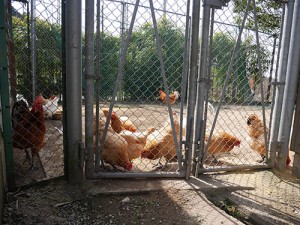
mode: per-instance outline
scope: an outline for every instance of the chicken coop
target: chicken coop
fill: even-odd
[[[282,58],[286,56],[285,46],[289,41],[282,31],[291,27],[287,25],[289,20],[286,2],[280,1],[269,1],[209,0],[204,1],[111,0],[79,1],[37,0],[6,0],[0,16],[2,30],[0,43],[8,54],[1,55],[1,64],[7,65],[1,83],[1,95],[5,153],[7,175],[11,178],[10,182],[18,186],[47,179],[65,176],[72,180],[84,178],[182,177],[197,176],[202,173],[274,167],[276,160],[281,166],[290,164],[293,159],[286,146],[280,152],[277,141],[282,126],[281,117],[281,107],[293,108],[284,98],[284,92],[281,88],[285,79],[283,71],[287,66]]]

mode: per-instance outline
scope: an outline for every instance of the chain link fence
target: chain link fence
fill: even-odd
[[[255,20],[254,7],[251,0],[250,8],[244,28],[242,25],[242,20],[246,11],[246,5],[247,1],[230,1],[228,5],[221,10],[216,10],[213,25],[213,36],[211,46],[211,52],[210,77],[211,81],[209,89],[209,100],[216,106],[220,105],[220,110],[217,118],[208,112],[208,117],[204,151],[207,154],[203,161],[203,155],[198,159],[201,163],[202,171],[230,170],[236,168],[252,168],[267,165],[261,161],[268,155],[269,136],[271,125],[274,88],[272,84],[277,78],[281,16],[283,15],[283,5],[279,3],[275,4],[267,3],[263,1],[256,3],[258,31],[255,27]],[[233,61],[231,73],[229,75],[228,85],[225,85],[226,75],[228,71],[235,46],[242,28],[241,41]],[[249,117],[254,114],[257,115],[256,124],[250,124]],[[266,125],[267,139],[265,143],[263,128],[264,124]],[[206,143],[213,127],[213,132],[210,144]],[[258,132],[254,136],[250,131],[252,128]],[[257,43],[256,33],[259,38],[259,48]],[[225,94],[221,100],[222,90]],[[212,125],[214,121],[216,122],[214,128]],[[258,58],[258,48],[259,50],[260,58]],[[265,5],[272,5],[270,8]]]
[[[61,12],[61,1],[53,0],[39,1],[11,1],[11,12],[7,16],[9,23],[9,40],[11,44],[8,49],[9,53],[10,83],[12,101],[12,105],[23,100],[27,102],[30,111],[30,115],[26,114],[22,111],[12,111],[12,119],[16,118],[20,118],[16,127],[13,127],[14,167],[17,185],[24,185],[39,180],[52,178],[64,175],[62,125],[62,109],[61,105],[62,95],[62,63]],[[42,123],[41,118],[34,114],[32,108],[34,101],[41,93],[45,101],[43,106],[44,110],[46,133],[43,132],[43,126],[38,123],[38,121]],[[30,160],[25,160],[26,155],[24,149],[29,149],[39,145],[44,137],[44,146],[41,148],[37,146],[38,158],[32,153],[32,157],[35,167],[31,170]],[[15,143],[19,143],[17,147]]]
[[[122,176],[133,174],[140,176],[177,176],[185,168],[187,161],[187,153],[185,144],[187,105],[190,93],[186,71],[189,65],[191,25],[187,1],[153,1],[154,21],[151,12],[151,1],[139,1],[136,20],[131,22],[137,1],[97,0],[95,10],[95,32],[94,37],[95,55],[94,108],[95,117],[94,132],[95,169],[101,173],[113,172]],[[223,170],[242,168],[265,167],[265,163],[257,162],[264,155],[253,150],[248,132],[247,120],[250,114],[257,114],[269,130],[272,117],[272,105],[274,93],[272,84],[277,74],[282,6],[277,2],[268,7],[258,2],[259,48],[260,59],[258,60],[256,35],[254,23],[253,6],[250,10],[228,81],[228,85],[224,85],[238,35],[242,27],[241,22],[245,12],[246,4],[237,0],[229,2],[225,8],[215,10],[210,48],[208,73],[210,80],[207,98],[208,106],[205,136],[203,154],[198,157],[197,148],[192,161],[199,164],[202,171]],[[45,0],[30,4],[26,1],[12,1],[12,10],[8,36],[11,94],[13,101],[22,95],[30,104],[41,92],[51,107],[50,117],[46,116],[45,146],[39,151],[39,169],[35,171],[28,171],[28,164],[23,164],[25,154],[19,148],[14,150],[16,176],[20,185],[36,180],[64,175],[62,125],[62,50],[61,27],[61,1]],[[86,59],[84,54],[85,42],[84,12],[85,6],[83,2],[82,17],[82,39],[83,65]],[[124,62],[120,62],[128,36],[131,37]],[[85,70],[83,66],[82,78],[83,98],[85,101]],[[120,63],[125,64],[118,82]],[[160,36],[160,44],[156,42],[155,35]],[[54,95],[60,101],[53,103]],[[262,77],[260,75],[259,61],[261,65]],[[82,123],[84,124],[84,106]],[[132,31],[129,27],[134,22]],[[262,145],[268,146],[268,141]],[[209,141],[210,132],[212,136]]]
[[[182,154],[179,146],[180,134],[180,107],[182,82],[184,55],[187,3],[183,1],[172,2],[164,1],[153,1],[153,7],[157,24],[157,31],[154,26],[149,1],[140,1],[130,40],[121,81],[116,83],[121,55],[127,38],[130,33],[129,29],[135,6],[135,1],[100,1],[100,18],[99,28],[100,44],[98,50],[96,41],[95,59],[99,61],[99,68],[95,69],[99,78],[95,86],[95,93],[99,93],[100,120],[99,127],[99,141],[97,155],[106,162],[110,163],[114,167],[108,167],[101,163],[99,169],[97,159],[96,166],[100,172],[120,172],[120,166],[136,174],[144,173],[141,177],[153,172],[168,173],[172,171],[175,175],[183,160],[178,163],[176,158]],[[160,97],[160,91],[178,93],[178,98],[172,106],[174,124],[171,122],[167,104]],[[163,65],[165,72],[167,84],[167,89],[165,86],[159,56],[159,52],[155,37],[155,31],[160,36]],[[104,128],[106,120],[109,115],[109,106],[113,104],[111,120],[107,133]],[[128,155],[121,155],[122,148],[127,148]],[[106,138],[104,146],[100,145],[103,134]],[[114,97],[114,86],[118,87]],[[111,142],[119,143],[115,147]],[[174,138],[178,140],[174,142]],[[121,143],[125,143],[123,147]]]

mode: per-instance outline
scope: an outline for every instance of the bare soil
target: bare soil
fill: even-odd
[[[10,193],[5,204],[3,225],[49,225],[58,224],[63,225],[76,224],[80,225],[103,224],[127,225],[138,224],[151,225],[155,224],[176,225],[186,224],[190,225],[201,224],[229,224],[230,221],[235,221],[235,224],[243,224],[215,208],[212,204],[208,202],[204,195],[194,190],[173,188],[163,189],[158,187],[151,190],[139,191],[140,182],[132,180],[128,182],[134,190],[139,190],[131,192],[115,192],[106,187],[106,192],[93,191],[85,186],[78,186],[70,185],[63,181],[52,182],[44,186],[41,185],[20,190],[15,193]],[[154,181],[150,184],[158,185],[159,181]],[[119,181],[119,186],[125,185],[125,182]],[[113,181],[103,181],[109,183]]]

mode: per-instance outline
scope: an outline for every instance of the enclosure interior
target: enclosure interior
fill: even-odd
[[[95,72],[94,89],[94,117],[96,121],[99,108],[99,123],[95,122],[94,133],[96,167],[101,164],[100,171],[127,174],[137,173],[140,177],[155,173],[178,175],[179,168],[184,167],[187,159],[185,150],[187,106],[190,95],[190,42],[192,34],[192,6],[188,6],[186,1],[152,1],[155,14],[151,14],[150,1],[140,0],[135,20],[132,19],[136,2],[132,0],[122,1],[100,0],[95,2],[94,32],[94,68]],[[281,17],[270,21],[276,27],[271,30],[258,21],[259,45],[261,72],[258,65],[256,30],[253,24],[253,10],[249,12],[228,80],[228,85],[224,85],[233,53],[241,27],[241,21],[245,13],[246,3],[241,4],[237,1],[230,1],[224,8],[214,10],[214,17],[209,30],[211,34],[209,49],[207,94],[204,105],[207,105],[205,137],[203,141],[207,154],[198,156],[195,152],[192,161],[200,161],[202,169],[208,172],[216,169],[221,171],[240,167],[249,168],[266,165],[259,161],[262,157],[250,147],[247,120],[251,114],[256,114],[269,131],[271,125],[273,96],[274,92],[271,83],[277,75],[278,63],[278,51]],[[44,147],[38,152],[37,169],[30,171],[28,163],[23,163],[25,156],[24,150],[13,148],[17,184],[25,184],[39,180],[57,177],[64,175],[63,107],[62,50],[62,14],[61,1],[50,0],[26,2],[12,1],[12,11],[7,10],[7,20],[10,25],[7,33],[8,41],[8,54],[11,98],[13,102],[22,97],[26,99],[30,106],[40,92],[50,103],[53,95],[59,97],[59,102],[51,104],[49,115],[45,115],[46,131]],[[85,60],[85,4],[83,0],[82,11],[82,35],[82,106],[83,142],[85,135],[85,95],[86,91]],[[264,8],[265,13],[282,13],[282,5],[277,4],[271,9]],[[216,121],[211,142],[207,143],[214,119]],[[126,45],[126,41],[130,41],[124,62],[121,57]],[[107,132],[105,126],[108,117],[112,117]],[[223,139],[212,148],[211,144],[219,138]],[[161,91],[171,94],[169,98],[164,98]],[[264,139],[263,145],[268,146],[270,132],[268,132],[266,144]],[[230,136],[239,144],[231,144]],[[123,62],[124,67],[120,74],[119,68]],[[156,34],[161,42],[157,43]],[[130,32],[130,23],[134,26]],[[266,117],[263,122],[263,111]],[[161,53],[162,62],[159,57]],[[153,21],[157,26],[156,30]]]

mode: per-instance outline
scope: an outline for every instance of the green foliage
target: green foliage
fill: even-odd
[[[256,51],[256,46],[250,38],[242,42],[237,52],[228,84],[229,84],[226,93],[226,100],[229,101],[242,102],[247,101],[250,94],[250,88],[248,84],[250,78],[254,78],[255,82],[259,82],[260,78],[259,70],[258,65],[258,59]],[[231,36],[225,33],[217,33],[214,35],[213,44],[212,54],[213,60],[212,68],[213,80],[213,100],[217,100],[220,96],[225,79],[228,72],[230,62],[236,42]],[[262,73],[266,72],[268,68],[269,64],[269,59],[267,50],[260,46],[260,53],[262,69]]]
[[[100,33],[99,53],[95,47],[95,59],[99,58],[100,67],[99,70],[100,74],[99,86],[95,86],[95,89],[98,89],[100,94],[101,98],[105,99],[109,99],[112,95],[115,83],[117,76],[118,66],[120,55],[120,39],[104,33]],[[95,71],[97,71],[96,68],[95,66]]]
[[[147,23],[132,34],[132,39],[127,57],[124,80],[124,90],[128,99],[134,101],[142,101],[153,100],[158,97],[158,89],[164,89],[162,75],[161,73],[154,30],[152,24]],[[158,31],[162,47],[163,58],[168,84],[169,90],[171,91],[175,90],[180,91],[183,59],[184,35],[179,29],[175,28],[173,24],[165,19],[158,21]]]
[[[53,94],[60,94],[62,90],[61,61],[61,28],[59,25],[50,23],[36,18],[35,22],[36,46],[36,77],[37,87],[36,89],[37,93],[43,93],[44,96],[49,96]],[[15,47],[15,51],[17,79],[17,92],[23,94],[26,98],[31,99],[32,83],[32,76],[30,44],[30,38],[27,31],[28,27],[25,18],[21,18],[13,17],[13,34]]]
[[[279,34],[281,21],[282,9],[283,3],[280,1],[260,0],[256,0],[257,19],[259,30],[267,33],[274,34]],[[241,24],[242,19],[244,15],[247,3],[247,1],[243,0],[234,0],[234,10],[235,16],[234,18],[237,24]],[[250,4],[250,8],[246,27],[253,29],[254,29],[254,23],[253,4]]]
[[[157,98],[159,89],[164,89],[154,32],[152,24],[148,23],[133,32],[132,37],[126,59],[122,84],[122,91],[126,100],[133,101],[142,101],[153,100]],[[37,93],[41,92],[46,96],[53,94],[60,94],[62,90],[61,57],[61,27],[56,24],[52,24],[44,20],[36,19],[36,65],[37,87]],[[166,74],[170,91],[176,90],[180,92],[183,59],[184,35],[181,30],[177,29],[172,23],[164,18],[158,22],[158,29],[163,51],[163,57]],[[112,94],[117,76],[119,62],[121,53],[120,44],[120,38],[106,33],[100,33],[100,44],[99,53],[95,48],[95,57],[100,60],[100,80],[95,88],[99,90],[101,98],[109,100]],[[17,91],[29,98],[32,89],[31,78],[30,40],[27,31],[27,24],[24,18],[13,17],[13,29],[15,48],[17,79]],[[84,53],[85,40],[83,39],[82,52]],[[85,57],[83,53],[83,72],[84,72],[84,63]],[[85,81],[83,73],[83,90]]]
[[[122,82],[122,100],[137,102],[156,101],[159,89],[164,89],[164,88],[154,31],[152,23],[146,23],[141,27],[133,31],[127,54]],[[53,94],[60,94],[62,90],[61,59],[61,26],[42,20],[36,19],[36,58],[37,92],[41,92],[46,96]],[[165,17],[158,21],[158,31],[162,47],[163,60],[167,78],[168,87],[170,92],[176,90],[180,92],[183,61],[184,45],[184,33]],[[233,101],[244,102],[250,93],[250,89],[248,84],[249,78],[253,78],[257,82],[259,81],[258,64],[256,50],[256,46],[251,38],[244,40],[239,49],[233,64],[233,71],[230,77],[226,100]],[[119,62],[121,54],[121,42],[120,38],[106,33],[101,33],[99,40],[99,50],[95,49],[95,59],[99,59],[100,64],[99,73],[100,78],[99,82],[95,82],[95,91],[99,90],[100,97],[104,100],[110,101],[117,77]],[[28,97],[31,92],[31,71],[30,48],[30,40],[28,36],[26,20],[21,18],[13,17],[13,29],[15,48],[17,79],[17,91]],[[212,57],[213,91],[213,100],[218,100],[222,88],[225,80],[229,65],[236,42],[229,34],[223,33],[215,33],[213,41]],[[269,61],[269,54],[267,50],[260,46],[261,61],[263,72],[268,69]],[[83,39],[82,53],[84,53],[85,40]],[[83,72],[83,89],[85,80]],[[84,54],[83,56],[83,70],[84,72]],[[95,34],[95,40],[98,40]],[[127,34],[125,33],[124,41]]]

